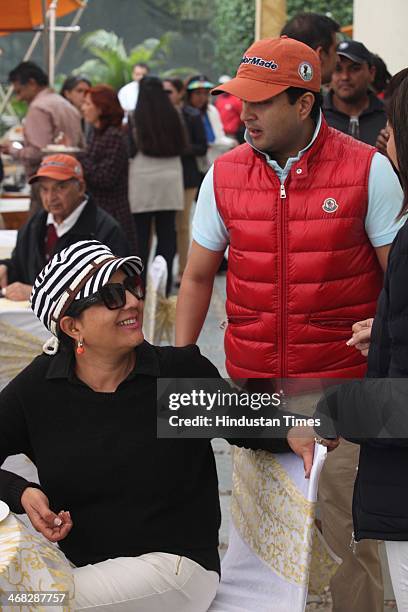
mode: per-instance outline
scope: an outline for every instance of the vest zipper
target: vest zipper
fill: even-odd
[[[286,332],[287,326],[287,235],[286,228],[287,208],[284,204],[283,200],[287,198],[284,182],[280,184],[280,200],[279,213],[280,225],[280,274],[281,278],[280,289],[280,343],[280,353],[279,376],[283,378],[287,377],[287,359],[286,352],[287,336]]]

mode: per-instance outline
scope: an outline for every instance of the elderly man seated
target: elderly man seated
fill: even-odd
[[[38,181],[43,210],[34,214],[19,231],[16,246],[10,259],[0,261],[0,287],[3,295],[12,300],[21,301],[29,299],[33,282],[48,260],[56,253],[76,242],[86,239],[96,239],[107,245],[119,256],[129,256],[129,248],[124,232],[116,220],[102,209],[98,207],[96,202],[85,194],[86,189],[81,164],[72,156],[59,154],[45,157],[36,174],[29,179],[30,184]]]

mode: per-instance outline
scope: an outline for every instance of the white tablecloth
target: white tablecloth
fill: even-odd
[[[15,245],[17,237],[17,230],[0,230],[0,259],[4,259],[10,257],[12,251]]]
[[[0,213],[15,212],[25,212],[29,210],[30,206],[30,197],[25,197],[21,198],[19,197],[11,198],[0,197]]]
[[[75,609],[73,604],[74,590],[74,581],[72,569],[61,551],[42,536],[29,530],[15,515],[11,514],[0,523],[0,591],[15,591],[22,595],[38,591],[51,591],[55,593],[68,592],[70,597],[66,605],[55,605],[44,607],[38,604],[29,606],[25,605],[5,606],[0,605],[0,610],[12,612],[28,612],[34,610],[49,612],[67,612]]]

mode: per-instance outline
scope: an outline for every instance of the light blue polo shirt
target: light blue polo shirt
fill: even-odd
[[[405,222],[405,218],[395,221],[402,205],[403,195],[398,178],[387,157],[376,151],[372,159],[369,175],[368,188],[368,207],[365,222],[365,228],[370,241],[373,247],[380,247],[391,243],[398,231]],[[193,221],[192,236],[197,243],[205,248],[215,251],[224,251],[229,242],[229,235],[224,223],[218,211],[215,198],[213,180],[213,165],[204,178],[200,191]],[[312,145],[316,139],[321,127],[321,114],[320,116],[313,137],[307,146],[299,152],[297,156],[288,159],[284,168],[283,168],[265,152],[260,151],[264,156],[268,164],[275,172],[282,185],[287,177],[293,164],[299,161],[303,155]],[[249,136],[246,132],[244,139],[256,150]]]

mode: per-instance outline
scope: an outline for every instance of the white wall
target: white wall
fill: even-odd
[[[408,0],[354,0],[354,24],[353,38],[365,44],[369,50],[380,55],[387,65],[389,71],[393,74],[408,66]]]

